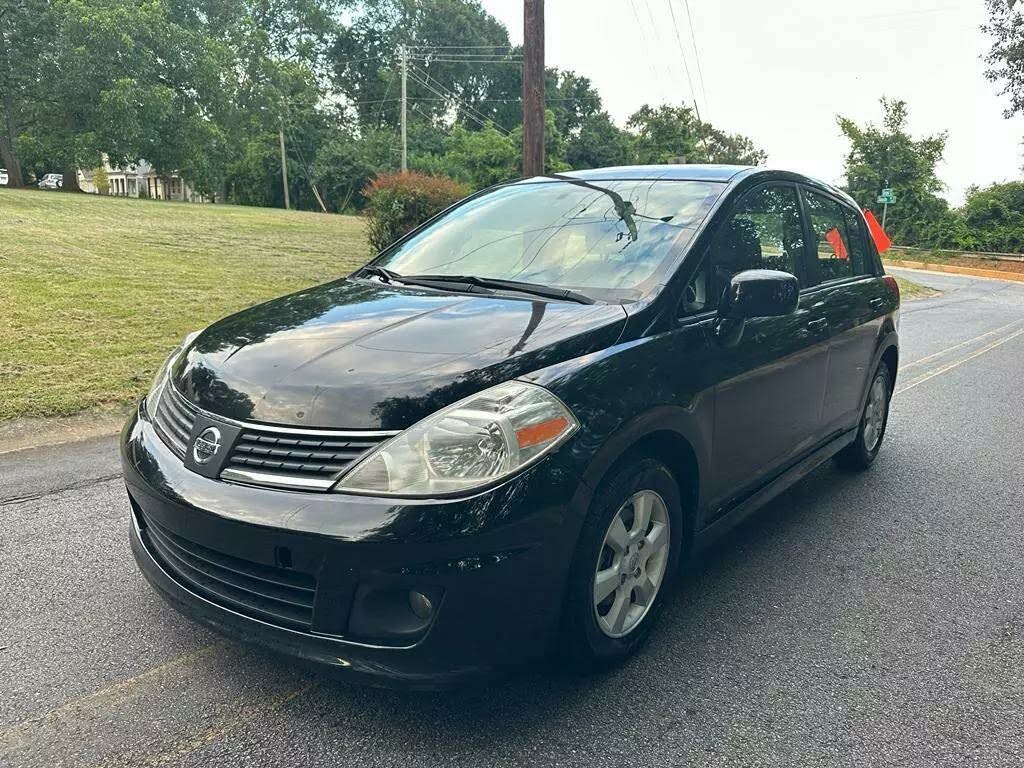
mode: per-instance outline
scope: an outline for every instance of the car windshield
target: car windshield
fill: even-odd
[[[506,185],[465,202],[404,243],[384,253],[374,264],[402,275],[464,275],[526,282],[578,291],[589,296],[615,300],[638,298],[658,282],[670,256],[686,245],[726,186],[718,182],[667,180],[615,180],[585,181],[567,176]]]

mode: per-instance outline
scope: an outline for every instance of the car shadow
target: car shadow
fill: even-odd
[[[657,704],[672,696],[674,717],[696,710],[686,704],[687,692],[716,667],[721,638],[746,630],[742,624],[757,623],[784,571],[814,570],[815,540],[824,537],[842,547],[842,538],[857,534],[855,518],[830,519],[827,511],[867,481],[825,465],[752,515],[749,519],[694,558],[673,583],[660,622],[640,653],[621,667],[600,674],[582,675],[561,669],[556,660],[484,686],[442,693],[408,692],[358,687],[334,679],[321,678],[312,693],[292,705],[295,719],[315,717],[318,729],[353,735],[364,727],[379,732],[382,722],[393,737],[423,750],[458,743],[462,749],[488,749],[510,738],[529,743],[529,733],[544,730],[546,740],[587,743],[581,724],[593,722],[595,712],[616,701],[657,711]],[[732,604],[732,611],[724,614],[718,607],[724,600]],[[672,727],[671,717],[662,726]],[[563,722],[565,729],[551,728]],[[514,735],[508,723],[515,722]]]

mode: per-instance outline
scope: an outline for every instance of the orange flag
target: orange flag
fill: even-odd
[[[826,233],[825,237],[831,246],[837,258],[841,260],[849,260],[849,254],[840,232],[838,228],[834,228]]]
[[[864,211],[865,217],[868,224],[869,230],[879,253],[883,253],[891,247],[892,242],[870,209]]]

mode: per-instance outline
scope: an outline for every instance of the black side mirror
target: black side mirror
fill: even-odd
[[[716,334],[723,345],[730,346],[737,344],[742,336],[746,320],[759,317],[786,316],[796,311],[799,300],[799,282],[793,274],[773,270],[747,270],[734,275],[723,295],[718,310],[718,320],[715,327]]]
[[[718,312],[719,317],[733,319],[749,319],[758,317],[781,316],[790,314],[796,311],[799,299],[799,282],[793,274],[773,270],[747,270],[734,275],[722,298]]]

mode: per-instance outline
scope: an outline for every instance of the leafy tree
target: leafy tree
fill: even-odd
[[[32,125],[33,119],[30,108],[34,99],[38,97],[36,87],[40,80],[43,56],[46,52],[41,42],[55,39],[55,15],[48,0],[6,0],[0,7],[0,164],[9,170],[9,185],[16,187],[23,186],[25,176],[18,140],[23,131]]]
[[[629,164],[633,157],[633,136],[614,124],[607,112],[601,112],[584,119],[578,135],[569,139],[566,152],[567,164],[576,169],[596,168]]]
[[[1019,10],[1015,11],[1006,0],[985,0],[990,20],[982,29],[992,38],[992,45],[985,59],[989,67],[985,75],[989,80],[1003,85],[1002,94],[1009,97],[1011,103],[1004,114],[1008,118],[1024,112],[1024,19]]]
[[[881,125],[869,123],[862,125],[842,116],[837,118],[840,129],[851,144],[845,163],[846,189],[863,208],[874,207],[880,190],[888,185],[895,190],[897,203],[891,207],[888,228],[896,241],[909,245],[924,243],[935,235],[935,228],[948,209],[948,203],[938,195],[945,188],[937,176],[936,167],[943,157],[947,136],[943,133],[914,140],[907,131],[908,110],[905,101],[882,98],[883,118]]]
[[[700,127],[692,109],[684,105],[678,106],[663,105],[655,108],[645,104],[628,119],[627,126],[635,135],[636,162],[643,164],[660,164],[686,161],[696,155]]]
[[[767,154],[756,146],[750,138],[740,134],[728,134],[705,123],[701,127],[702,137],[696,153],[706,162],[722,164],[730,164],[752,166],[764,164],[767,159]]]
[[[93,170],[93,182],[98,194],[105,195],[109,193],[110,184],[108,175],[105,164],[101,164]]]
[[[545,84],[545,96],[548,108],[552,111],[558,131],[563,137],[574,137],[579,134],[587,120],[602,112],[602,100],[589,79],[572,71],[550,68],[546,71]]]
[[[959,211],[964,227],[959,227],[954,223],[946,234],[953,247],[984,251],[1013,252],[1024,252],[1024,182],[1017,181],[1001,184],[993,184],[983,189],[975,187],[969,188],[964,206]]]
[[[507,31],[501,23],[484,11],[477,0],[365,0],[352,9],[350,23],[339,30],[328,53],[335,90],[349,100],[357,114],[359,125],[378,127],[398,124],[400,83],[397,62],[397,50],[400,45],[419,46],[412,53],[408,94],[421,113],[431,118],[439,118],[454,110],[460,121],[474,122],[467,107],[476,108],[489,96],[492,80],[508,67],[497,65],[482,66],[464,56],[444,55],[442,51],[451,46],[492,46],[472,49],[504,55],[509,43]]]
[[[518,147],[509,136],[498,131],[494,126],[489,124],[481,130],[471,131],[457,123],[444,141],[443,154],[418,155],[413,158],[412,164],[414,168],[436,175],[445,173],[475,189],[479,189],[514,178],[517,174]]]

